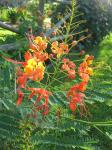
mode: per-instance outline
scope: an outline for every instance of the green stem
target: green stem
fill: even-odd
[[[61,116],[64,118],[76,121],[77,122],[78,122],[91,125],[94,126],[92,125],[99,126],[112,126],[112,121],[102,122],[94,122],[82,120],[78,119],[74,119],[68,118],[64,116]]]
[[[75,0],[72,0],[72,14],[71,15],[69,24],[67,28],[67,35],[69,35],[72,23],[74,17],[75,11]],[[65,44],[67,42],[68,36],[65,38]]]

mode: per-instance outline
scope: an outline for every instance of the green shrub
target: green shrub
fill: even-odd
[[[104,37],[110,32],[111,29],[112,31],[112,21],[111,16],[112,18],[111,10],[109,10],[109,7],[111,6],[101,3],[101,1],[97,0],[91,0],[93,1],[89,0],[79,0],[79,9],[78,7],[79,12],[83,12],[85,14],[79,18],[82,19],[83,19],[87,21],[87,23],[85,24],[83,28],[84,28],[84,27],[89,29],[89,31],[92,35],[92,44],[96,44],[100,42],[103,38]]]
[[[17,22],[18,18],[18,14],[16,10],[12,9],[11,8],[8,12],[8,17],[11,23],[14,24]]]

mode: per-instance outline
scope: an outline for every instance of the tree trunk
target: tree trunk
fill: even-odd
[[[38,13],[38,17],[37,15],[38,19],[37,17],[38,25],[38,33],[41,33],[43,30],[43,26],[44,14],[44,10],[45,0],[39,0]]]
[[[0,22],[0,27],[5,29],[9,30],[18,34],[20,34],[19,30],[10,25],[7,24],[1,21]]]
[[[14,43],[7,44],[1,45],[0,46],[0,51],[12,51],[15,50],[13,51],[17,50],[22,47],[23,49],[23,47],[27,47],[28,46],[28,42],[25,38],[21,40]]]

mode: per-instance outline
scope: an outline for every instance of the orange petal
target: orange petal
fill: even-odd
[[[70,102],[69,106],[73,113],[76,109],[77,107],[77,106],[74,102]]]
[[[18,93],[18,97],[16,105],[19,106],[22,102],[24,94],[23,95],[22,91],[18,90],[17,93]]]

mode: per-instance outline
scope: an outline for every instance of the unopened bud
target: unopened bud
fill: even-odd
[[[73,47],[77,45],[78,42],[77,41],[73,41],[72,44]]]
[[[52,34],[54,37],[56,35],[56,31],[53,31]]]
[[[83,50],[80,51],[80,56],[84,55],[85,53],[85,51]]]

